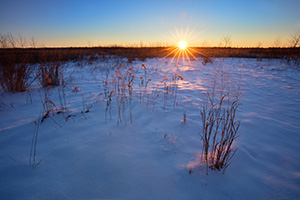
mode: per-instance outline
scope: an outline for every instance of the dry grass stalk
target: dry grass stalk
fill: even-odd
[[[105,118],[105,122],[107,122],[107,114],[109,110],[110,117],[111,119],[111,103],[112,99],[111,98],[114,93],[113,89],[108,96],[107,99],[108,97],[106,107]]]
[[[167,85],[168,78],[164,78],[164,80],[162,81],[164,84],[164,110],[165,110],[168,98],[169,90],[169,85]]]
[[[58,87],[57,86],[59,96],[60,106],[60,110],[56,113],[58,114],[62,113],[65,119],[67,120],[65,115],[66,114],[64,113],[68,111],[67,107],[65,90],[64,88],[66,87],[66,83],[65,83],[63,74],[61,74],[61,80],[62,84]]]
[[[176,105],[177,92],[178,88],[178,81],[180,80],[184,80],[184,79],[180,74],[179,76],[178,72],[176,72],[172,79],[174,81],[173,86],[174,84],[174,93],[173,91],[174,95],[174,108]]]
[[[40,54],[40,62],[39,67],[41,75],[41,81],[40,79],[41,85],[44,87],[48,87],[57,86],[60,84],[61,68],[60,70],[61,65],[60,60],[60,56],[59,52],[55,52],[55,54],[51,55],[53,57],[49,58],[49,54],[48,56],[45,51]]]
[[[29,165],[31,165],[35,166],[36,164],[36,159],[37,143],[39,130],[40,120],[37,121],[39,122],[34,121],[35,126],[34,133],[32,138],[32,142],[31,147],[29,161]]]
[[[127,72],[129,77],[128,78],[128,83],[127,83],[129,95],[129,107],[130,117],[130,121],[131,125],[133,123],[132,110],[132,100],[133,86],[135,75],[131,72],[132,70],[132,68],[129,68],[129,71]]]

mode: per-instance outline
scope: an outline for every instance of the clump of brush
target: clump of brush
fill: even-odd
[[[240,121],[235,118],[240,104],[240,97],[241,95],[239,87],[234,83],[233,84],[229,82],[228,78],[222,70],[219,70],[213,84],[212,91],[207,92],[207,102],[202,107],[200,112],[201,122],[202,124],[201,137],[203,145],[202,156],[204,163],[206,163],[206,172],[208,175],[208,168],[219,170],[223,170],[223,174],[230,164],[233,157],[237,150],[234,146],[234,142],[238,137],[238,132],[240,125]]]
[[[132,109],[133,89],[133,87],[134,81],[136,77],[136,76],[133,72],[133,68],[131,67],[127,69],[127,68],[124,64],[119,67],[120,66],[117,66],[117,70],[112,74],[113,78],[113,81],[115,92],[114,92],[116,99],[118,111],[118,116],[117,125],[119,125],[123,120],[126,126],[127,125],[126,110],[126,106],[130,105],[129,106],[129,113],[130,121],[131,125],[133,122]],[[111,99],[109,99],[109,104],[111,101]]]
[[[53,86],[57,86],[60,84],[61,68],[61,61],[60,63],[61,56],[59,52],[55,52],[51,57],[46,52],[42,52],[39,59],[40,61],[39,66],[39,70],[41,74],[41,77],[40,82],[43,87],[47,87],[50,88]]]

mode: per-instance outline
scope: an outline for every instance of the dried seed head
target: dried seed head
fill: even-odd
[[[148,81],[152,81],[151,77]]]
[[[141,81],[143,78],[144,77],[140,77]]]
[[[47,79],[48,84],[52,83],[52,80],[49,76]]]
[[[176,72],[176,74],[181,80],[185,79],[183,77]]]
[[[166,81],[168,81],[168,78],[163,79]]]

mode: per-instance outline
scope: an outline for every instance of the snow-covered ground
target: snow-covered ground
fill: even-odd
[[[167,59],[153,59],[129,64],[114,60],[90,64],[80,63],[65,63],[62,69],[65,82],[64,94],[55,87],[48,90],[41,88],[36,81],[29,92],[13,94],[1,92],[0,105],[0,199],[298,199],[300,195],[300,71],[290,66],[287,66],[279,60],[265,60],[229,58],[222,58],[206,65],[194,61],[190,64],[176,66]],[[243,94],[240,99],[240,104],[236,118],[242,122],[234,146],[238,149],[225,173],[215,170],[209,170],[206,176],[206,167],[201,164],[200,157],[202,150],[200,109],[206,100],[206,93],[211,90],[215,74],[221,72],[227,75],[231,83],[235,83]],[[122,84],[118,95],[117,86],[118,76],[125,76],[126,71],[128,76],[135,75],[131,99],[127,88],[122,97]],[[44,97],[47,91],[48,97],[57,107],[52,106],[53,113],[41,123]],[[38,132],[36,158],[35,164],[29,164],[32,140],[38,125]],[[56,114],[65,104],[68,108],[64,113]],[[177,81],[177,93],[175,98],[176,87],[174,77]],[[186,123],[182,122],[186,112]],[[183,79],[176,76],[176,71]]]

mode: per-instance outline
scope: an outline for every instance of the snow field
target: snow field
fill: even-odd
[[[286,66],[278,60],[265,60],[226,58],[217,60],[204,66],[196,62],[191,65],[175,65],[168,60],[152,59],[123,66],[123,62],[119,60],[118,67],[114,61],[94,63],[90,65],[76,65],[76,63],[65,63],[63,71],[66,82],[65,95],[68,108],[65,117],[61,114],[52,115],[40,124],[37,147],[36,166],[29,165],[30,147],[35,126],[34,122],[41,118],[42,102],[44,91],[36,82],[30,92],[15,94],[2,93],[0,120],[0,197],[4,199],[218,199],[295,199],[300,196],[300,136],[300,80],[299,71]],[[202,151],[200,109],[206,100],[206,92],[210,90],[216,73],[220,68],[235,84],[239,85],[243,93],[237,119],[241,121],[241,126],[234,146],[238,149],[225,173],[210,169],[208,176],[199,156]],[[119,121],[117,95],[114,79],[116,69],[123,74],[129,69],[135,75],[131,105],[132,125],[130,121],[130,104],[128,91],[126,91],[124,116],[121,108],[121,121]],[[57,87],[48,90],[50,98],[59,109],[60,105]],[[111,95],[111,114],[105,119],[108,98],[104,93],[104,87],[115,94]],[[140,77],[146,77],[142,64],[146,64],[147,80],[151,78],[145,90],[145,82],[141,83]],[[177,81],[175,87],[173,78],[176,72],[184,78]],[[109,83],[105,86],[106,73],[108,73]],[[186,115],[186,123],[183,122],[184,111]],[[177,86],[176,100],[173,94]],[[89,112],[83,112],[91,105]],[[169,93],[165,94],[167,84]]]

